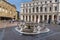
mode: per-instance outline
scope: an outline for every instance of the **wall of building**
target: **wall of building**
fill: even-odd
[[[17,19],[17,16],[16,7],[15,7],[9,3],[5,1],[0,1],[0,17],[9,17],[13,19],[13,18]]]
[[[41,0],[39,1],[35,1],[23,3],[21,3],[21,11],[20,15],[21,19],[22,19],[26,20],[24,21],[29,20],[27,21],[31,20],[31,22],[33,18],[32,18],[34,15],[35,19],[34,17],[35,23],[39,18],[40,20],[41,15],[43,17],[42,20],[45,20],[45,18],[44,16],[48,16],[47,17],[46,19],[49,20],[49,17],[50,16],[52,17],[50,18],[52,21],[59,20],[58,18],[57,18],[60,13],[59,14],[60,8],[60,6],[58,5],[60,5],[58,0]],[[41,8],[42,6],[42,10],[41,12]],[[34,11],[33,13],[33,9],[34,7]],[[38,7],[38,8],[37,9],[37,7]],[[37,10],[38,10],[38,11],[37,12]],[[37,18],[37,16],[38,16],[38,17]],[[24,17],[25,18],[23,18],[23,17]]]

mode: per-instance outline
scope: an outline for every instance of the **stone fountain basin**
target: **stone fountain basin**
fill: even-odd
[[[23,34],[30,35],[34,35],[42,33],[46,33],[50,31],[48,28],[43,29],[45,30],[39,31],[39,30],[36,32],[25,32],[20,29],[19,31],[18,27],[16,27],[15,30],[20,33]]]

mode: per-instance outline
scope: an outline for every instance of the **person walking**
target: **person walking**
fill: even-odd
[[[48,21],[49,25],[51,23],[51,19],[49,19]]]

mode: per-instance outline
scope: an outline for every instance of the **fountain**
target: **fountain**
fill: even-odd
[[[44,23],[42,24],[39,23],[39,20],[38,23],[28,22],[21,21],[18,25],[18,26],[20,26],[15,28],[17,32],[18,30],[19,33],[32,35],[43,33],[49,32],[50,31],[47,27],[46,28]]]

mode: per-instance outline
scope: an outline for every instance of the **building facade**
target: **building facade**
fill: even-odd
[[[20,16],[21,20],[25,20],[24,21],[37,23],[38,22],[48,22],[49,19],[51,22],[58,21],[60,20],[59,16],[60,18],[60,0],[32,0],[31,2],[21,3],[21,11]]]
[[[0,20],[9,19],[13,19],[17,20],[17,16],[16,7],[13,5],[9,3],[5,0],[0,0]]]

